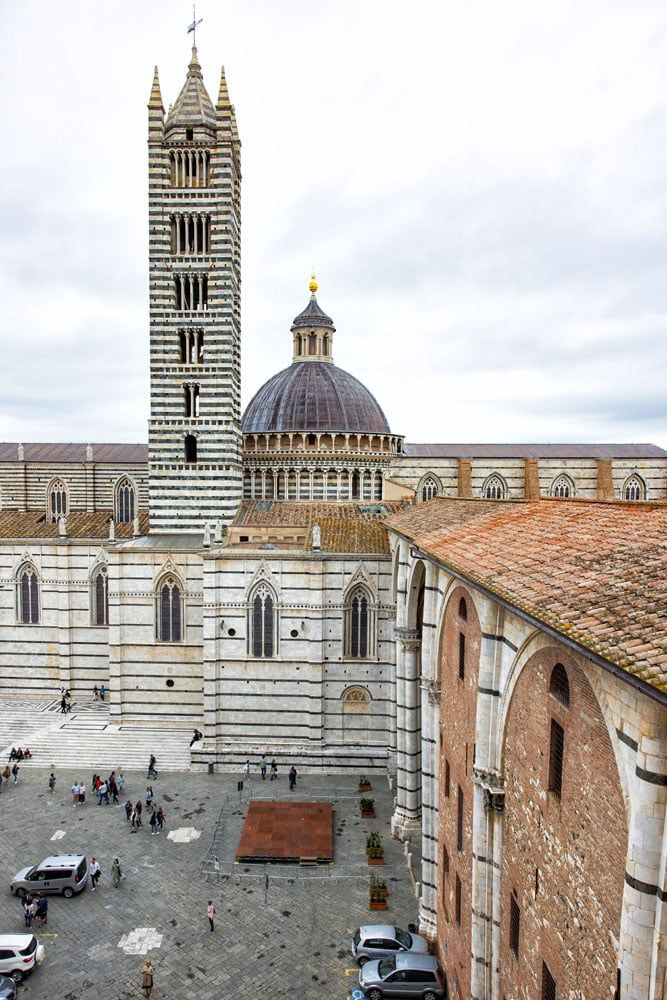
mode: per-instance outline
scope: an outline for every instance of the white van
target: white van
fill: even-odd
[[[22,897],[28,892],[59,893],[68,898],[82,891],[87,882],[89,874],[87,859],[82,855],[62,855],[45,858],[40,864],[23,869],[16,874],[10,884],[10,889],[13,894]]]

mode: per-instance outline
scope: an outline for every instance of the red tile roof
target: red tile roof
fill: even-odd
[[[667,504],[551,500],[506,502],[446,499],[440,498],[389,517],[388,526],[411,539],[421,551],[561,634],[565,638],[667,694]]]
[[[383,516],[363,512],[364,508],[379,508],[390,514],[402,508],[400,503],[361,501],[357,503],[296,502],[274,501],[250,501],[243,503],[234,521],[234,526],[294,527],[308,529],[309,546],[312,538],[311,533],[313,525],[319,525],[321,530],[321,548],[323,552],[347,553],[389,553],[388,535]]]
[[[27,512],[7,511],[0,511],[0,539],[55,539],[59,537],[59,525],[54,522],[47,522],[44,512],[32,510]],[[66,519],[67,537],[73,539],[108,539],[109,531],[109,521],[113,512],[110,509],[91,513],[87,512],[71,512]],[[117,523],[115,527],[116,538],[132,538],[133,527],[131,524],[123,524]],[[149,520],[148,511],[139,511],[140,532],[144,535],[148,530]]]
[[[87,443],[35,443],[27,442],[23,444],[25,460],[33,462],[64,463],[84,463],[86,458]],[[93,461],[99,463],[148,464],[148,445],[127,443],[92,443]],[[18,462],[18,442],[0,442],[0,462]]]

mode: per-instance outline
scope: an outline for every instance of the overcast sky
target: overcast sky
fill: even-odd
[[[213,100],[223,62],[243,141],[243,402],[291,359],[290,320],[307,304],[310,267],[315,264],[320,282],[319,303],[336,321],[335,362],[365,382],[383,407],[393,430],[413,441],[652,441],[667,447],[667,6],[663,0],[479,0],[467,3],[450,0],[199,0],[198,51]],[[179,94],[189,60],[191,5],[181,0],[92,3],[88,0],[0,0],[0,329],[4,353],[0,374],[0,439],[142,441],[147,439],[148,384],[146,104],[156,63],[166,106]]]

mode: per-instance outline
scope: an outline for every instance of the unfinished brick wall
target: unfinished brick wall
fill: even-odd
[[[472,832],[472,809],[473,795],[472,772],[474,757],[478,669],[481,643],[480,624],[471,595],[462,588],[456,588],[451,595],[445,612],[442,631],[440,672],[441,680],[439,795],[440,839],[440,880],[437,911],[437,945],[439,956],[448,976],[450,996],[469,999],[470,995]],[[459,851],[457,846],[459,798],[458,788],[463,792],[463,850]],[[461,886],[461,924],[456,921],[456,880],[458,875]],[[444,850],[449,854],[449,873],[445,875]],[[460,677],[460,655],[464,652],[463,678]],[[466,617],[461,616],[462,600],[465,604]],[[449,796],[446,777],[449,771]]]
[[[501,994],[506,1000],[541,997],[542,961],[556,981],[558,997],[583,996],[601,1000],[614,996],[627,844],[626,812],[611,742],[597,701],[585,676],[566,651],[555,646],[537,652],[524,667],[516,685],[507,719],[504,750],[505,806],[501,868],[502,891],[500,973]],[[561,799],[549,789],[550,731],[553,718],[565,731]],[[548,691],[555,663],[564,665],[569,686],[569,708]],[[510,946],[511,893],[521,909],[518,959]]]

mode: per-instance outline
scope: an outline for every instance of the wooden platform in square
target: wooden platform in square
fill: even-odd
[[[319,864],[333,861],[333,803],[284,802],[251,801],[236,856],[238,862],[271,862]]]

